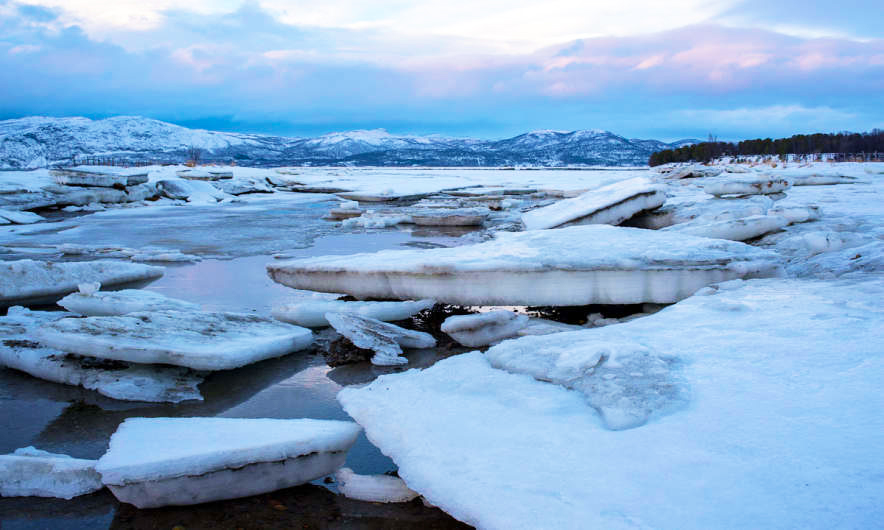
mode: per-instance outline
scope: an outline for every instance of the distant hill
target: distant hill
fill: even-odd
[[[75,157],[97,156],[119,158],[134,162],[155,160],[171,162],[185,161],[192,146],[202,151],[202,161],[233,162],[243,165],[304,165],[407,166],[469,166],[484,167],[507,166],[645,166],[652,153],[691,144],[694,140],[666,143],[655,140],[627,139],[610,132],[598,130],[563,131],[535,131],[504,140],[489,140],[435,136],[392,135],[382,129],[333,133],[314,138],[304,138],[221,132],[191,129],[143,117],[121,116],[105,119],[34,117],[0,121],[0,169],[27,169],[65,163]]]

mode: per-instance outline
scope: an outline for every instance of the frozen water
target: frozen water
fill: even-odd
[[[49,170],[50,175],[54,176],[57,183],[62,185],[99,187],[122,187],[133,186],[148,182],[148,172],[139,168],[127,168],[103,166],[78,166],[69,168]]]
[[[307,329],[253,315],[235,313],[164,310],[144,313],[134,313],[124,316],[107,316],[80,318],[66,318],[47,324],[35,331],[34,335],[39,342],[49,347],[71,353],[138,363],[160,363],[186,367],[198,370],[225,370],[284,355],[306,348],[312,343],[312,333]]]
[[[355,423],[329,420],[296,419],[168,418],[131,418],[123,422],[111,438],[108,451],[98,462],[96,468],[104,481],[118,498],[142,508],[167,505],[186,505],[258,494],[297,485],[332,473],[343,464],[347,453],[361,430]]]
[[[347,412],[366,429],[367,438],[393,458],[408,486],[459,520],[481,528],[759,528],[763,527],[816,528],[876,526],[880,520],[884,467],[879,448],[884,446],[884,398],[878,390],[884,373],[884,359],[881,355],[884,282],[876,276],[864,280],[816,281],[776,279],[727,282],[647,317],[622,324],[546,337],[561,347],[547,363],[526,346],[522,365],[527,372],[568,377],[591,365],[594,343],[612,346],[614,355],[632,356],[642,351],[676,361],[676,373],[691,392],[686,405],[651,417],[644,426],[623,430],[608,430],[583,393],[492,367],[484,354],[474,352],[445,359],[430,368],[383,376],[364,388],[347,387],[337,396]],[[525,337],[496,346],[503,351],[515,344],[539,344]],[[631,383],[624,365],[616,385]]]
[[[349,313],[386,322],[406,319],[425,309],[432,307],[436,301],[427,300],[396,302],[354,302],[331,300],[310,300],[274,308],[272,314],[275,319],[310,328],[324,327],[330,325],[325,317],[325,313]]]
[[[162,276],[163,268],[146,265],[111,261],[69,262],[56,263],[27,260],[0,262],[0,307],[15,305],[44,304],[52,303],[70,293],[77,291],[79,283],[98,282],[107,287],[152,280]]]
[[[556,305],[621,304],[649,302],[664,303],[676,301],[711,283],[740,277],[773,275],[779,272],[779,259],[775,254],[740,243],[702,238],[674,233],[598,225],[516,233],[498,232],[494,240],[471,246],[423,250],[399,250],[347,256],[325,256],[270,264],[266,267],[272,279],[290,287],[327,292],[344,292],[360,298],[412,299],[431,298],[447,303],[471,305]]]
[[[767,233],[779,230],[788,225],[789,221],[788,217],[777,215],[760,215],[728,220],[712,221],[700,218],[690,222],[675,225],[662,229],[668,231],[695,236],[736,241],[743,241],[756,238]]]
[[[325,318],[334,329],[358,347],[376,352],[371,361],[375,365],[383,366],[407,364],[408,360],[401,356],[403,347],[408,348],[432,348],[437,344],[432,336],[426,333],[410,330],[374,319],[368,318],[350,313],[326,313]]]
[[[641,211],[657,208],[665,202],[666,196],[662,187],[645,178],[639,177],[615,183],[592,190],[572,199],[568,199],[540,208],[522,214],[522,220],[527,230],[547,229],[572,224],[618,224]]]
[[[103,488],[100,476],[94,469],[96,461],[73,458],[67,455],[50,453],[27,446],[7,455],[0,455],[0,494],[4,497],[27,496],[50,497],[69,499],[96,491]]]
[[[387,475],[362,475],[354,473],[352,469],[344,467],[336,471],[334,476],[339,492],[346,497],[368,502],[394,503],[411,501],[420,495],[409,488],[401,478]]]
[[[703,188],[706,193],[717,196],[728,195],[744,195],[773,194],[782,192],[790,188],[792,184],[791,180],[785,177],[755,174],[746,176],[734,177],[730,176],[707,182],[703,184]]]
[[[69,311],[85,316],[114,316],[137,312],[144,312],[165,310],[186,311],[196,311],[200,309],[198,305],[164,296],[154,292],[142,290],[131,290],[88,292],[92,289],[84,289],[85,284],[79,287],[80,292],[70,294],[57,303]]]
[[[442,323],[441,330],[450,336],[461,345],[469,347],[479,347],[495,343],[501,340],[516,336],[520,331],[528,325],[529,318],[525,315],[520,315],[506,310],[497,310],[484,313],[465,315],[457,315],[449,317]]]

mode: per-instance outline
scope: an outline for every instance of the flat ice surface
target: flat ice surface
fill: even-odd
[[[520,346],[525,371],[580,376],[583,362],[594,356],[593,339],[605,344],[630,344],[673,357],[690,394],[689,403],[671,413],[658,415],[639,428],[607,430],[583,394],[530,376],[493,368],[483,354],[475,352],[446,359],[425,370],[383,376],[364,388],[344,388],[337,397],[347,412],[363,426],[370,441],[393,459],[407,485],[459,520],[483,528],[876,528],[884,516],[884,463],[879,452],[884,443],[883,355],[884,281],[878,276],[865,280],[818,281],[771,279],[723,284],[645,318],[607,327],[540,338],[561,346],[547,357]],[[525,338],[501,344],[498,348],[540,343]]]
[[[517,233],[498,232],[494,240],[470,246],[423,250],[394,250],[346,256],[325,256],[268,264],[268,273],[275,281],[291,287],[327,292],[344,292],[360,298],[432,298],[441,302],[474,305],[580,305],[598,303],[674,302],[711,283],[746,276],[775,274],[778,270],[778,257],[773,253],[735,242],[702,238],[674,233],[601,225],[588,225]]]
[[[361,430],[357,424],[345,421],[304,419],[247,419],[200,417],[186,418],[130,418],[123,422],[111,438],[108,450],[95,467],[106,485],[124,485],[138,482],[201,475],[225,469],[236,469],[250,464],[280,461],[319,452],[346,452],[355,441]]]
[[[362,475],[354,473],[352,469],[343,467],[333,474],[339,491],[344,497],[370,502],[394,503],[411,501],[420,495],[409,488],[401,478],[387,475]]]
[[[373,350],[375,354],[371,360],[372,364],[383,366],[407,364],[408,360],[401,356],[403,347],[408,348],[433,348],[436,344],[435,339],[428,333],[410,330],[374,319],[368,318],[352,313],[326,313],[325,318],[334,329],[358,347]]]
[[[186,367],[198,370],[225,370],[284,355],[306,348],[312,343],[312,332],[307,329],[254,315],[222,312],[178,311],[166,310],[118,316],[107,316],[80,318],[67,318],[46,324],[35,331],[34,336],[42,345],[71,353],[138,363],[160,363]]]
[[[48,262],[28,260],[0,262],[0,307],[3,307],[36,300],[40,303],[52,302],[77,290],[79,283],[99,282],[103,285],[110,286],[155,279],[163,275],[163,268],[139,264],[110,261],[70,262]]]
[[[577,197],[563,200],[546,207],[538,208],[522,214],[522,220],[527,230],[534,230],[552,228],[574,222],[585,224],[617,224],[643,210],[657,208],[665,202],[666,197],[663,187],[642,176],[601,187],[587,192]]]
[[[325,317],[325,313],[349,313],[386,322],[406,319],[425,309],[431,308],[435,304],[435,300],[426,300],[395,302],[363,302],[311,300],[290,304],[272,309],[273,318],[286,322],[306,327],[313,328],[329,326],[329,322]]]
[[[488,345],[504,339],[516,336],[522,329],[528,325],[529,319],[528,315],[520,315],[511,311],[501,310],[496,310],[483,313],[464,315],[457,315],[449,317],[442,323],[441,330],[462,345],[470,347],[478,347]]]
[[[93,492],[103,488],[100,476],[94,469],[96,461],[73,458],[67,455],[50,453],[30,447],[18,449],[9,455],[0,455],[0,496],[6,497],[23,496],[51,497],[67,499]]]
[[[183,311],[196,311],[200,310],[199,305],[167,297],[155,292],[133,289],[114,291],[100,291],[86,294],[81,287],[80,292],[70,294],[57,303],[69,311],[85,316],[114,316],[137,312],[168,310]]]

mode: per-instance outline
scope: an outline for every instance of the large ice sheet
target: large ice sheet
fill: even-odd
[[[430,334],[407,329],[377,320],[350,313],[326,313],[325,318],[334,329],[358,347],[376,352],[371,360],[372,364],[383,366],[406,364],[408,360],[401,356],[403,347],[408,348],[430,348],[436,346],[436,341]]]
[[[829,282],[773,279],[723,284],[645,318],[603,328],[501,343],[501,351],[516,344],[526,357],[514,355],[507,363],[514,370],[578,378],[597,350],[593,343],[638,345],[675,358],[691,396],[687,406],[655,417],[641,427],[625,430],[607,430],[583,394],[530,376],[493,368],[479,351],[446,359],[425,370],[383,376],[364,388],[344,388],[337,397],[347,412],[363,426],[369,439],[396,462],[401,477],[427,500],[464,522],[483,528],[790,528],[875,527],[882,520],[884,421],[880,382],[884,374],[883,281],[873,279]],[[554,340],[559,350],[546,349],[546,358],[527,345],[551,344]]]
[[[146,364],[157,363],[188,367],[197,370],[225,370],[284,355],[308,347],[312,341],[312,332],[307,329],[254,315],[221,312],[179,311],[166,310],[146,313],[134,313],[123,316],[68,318],[49,323],[36,330],[34,334],[38,341],[46,346],[71,353]]]
[[[363,302],[310,300],[286,305],[272,309],[273,318],[286,322],[310,328],[324,327],[330,325],[325,317],[325,313],[349,313],[386,322],[406,319],[435,304],[435,300],[426,300],[395,302]]]
[[[30,447],[18,449],[11,454],[0,455],[0,496],[6,497],[23,496],[53,497],[67,499],[93,492],[103,488],[100,476],[95,470],[96,460],[75,459],[67,455],[50,453]]]
[[[103,480],[120,499],[143,507],[190,504],[257,494],[293,486],[332,473],[343,464],[346,454],[361,430],[355,423],[329,420],[295,419],[291,420],[214,418],[131,418],[123,422],[111,438],[108,451],[99,461],[96,467]]]
[[[143,290],[131,289],[116,291],[98,291],[90,292],[81,285],[78,292],[69,295],[60,300],[58,304],[71,312],[86,316],[115,316],[138,312],[167,310],[184,311],[199,311],[199,305],[180,300],[167,297],[158,293]]]
[[[70,262],[47,262],[27,260],[0,262],[0,307],[15,305],[42,304],[52,303],[68,294],[76,291],[80,283],[98,282],[106,286],[112,286],[151,280],[158,278],[163,275],[163,268],[139,264],[110,261]]]
[[[538,208],[522,214],[522,220],[527,230],[547,229],[570,224],[618,224],[641,211],[657,208],[665,202],[666,195],[661,186],[655,184],[647,178],[639,177],[604,186],[587,192],[577,197],[560,201],[549,206]]]
[[[709,283],[742,277],[773,275],[779,271],[778,257],[774,253],[739,243],[656,231],[600,225],[589,225],[518,233],[498,233],[493,241],[470,246],[423,250],[395,250],[347,256],[325,256],[270,264],[266,267],[272,279],[290,287],[327,292],[344,292],[360,298],[436,299],[441,302],[471,305],[584,305],[588,304],[671,303],[690,295]]]

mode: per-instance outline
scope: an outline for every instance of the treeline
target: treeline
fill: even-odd
[[[861,156],[865,159],[880,157],[884,152],[884,131],[875,129],[870,132],[862,133],[851,133],[847,132],[827,134],[795,135],[789,138],[744,140],[737,143],[723,142],[712,140],[678,148],[665,150],[653,153],[649,159],[649,165],[654,166],[675,162],[698,162],[705,163],[724,156],[736,157],[760,155],[765,156],[779,156],[783,158],[791,154],[797,155],[834,154],[843,159],[852,156]]]

